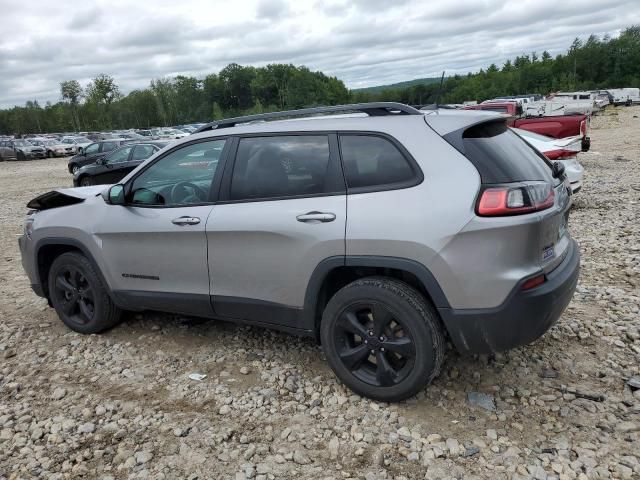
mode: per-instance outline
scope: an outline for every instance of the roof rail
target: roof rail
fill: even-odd
[[[371,103],[350,104],[344,105],[317,107],[294,110],[275,112],[251,115],[226,119],[210,122],[197,129],[194,133],[198,133],[210,130],[233,127],[239,124],[260,121],[265,121],[284,118],[309,116],[347,112],[358,112],[365,113],[371,116],[402,115],[422,115],[423,113],[413,107],[401,103],[391,102],[373,102]]]

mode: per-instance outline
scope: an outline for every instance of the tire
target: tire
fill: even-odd
[[[95,185],[91,177],[87,176],[83,176],[79,181],[79,185],[83,187]]]
[[[401,401],[415,395],[432,381],[439,373],[444,359],[445,343],[438,315],[419,292],[404,282],[392,278],[380,277],[367,277],[353,282],[340,290],[330,299],[323,313],[320,333],[322,345],[329,364],[338,378],[353,391],[365,397],[380,401],[389,402]]]
[[[53,158],[55,156],[53,152],[52,151],[48,151],[47,153],[47,157],[49,158]]]
[[[69,252],[61,255],[55,259],[50,269],[48,277],[49,295],[52,304],[63,323],[76,332],[87,334],[100,333],[113,327],[119,322],[122,312],[112,301],[102,281],[89,260],[80,253]]]
[[[18,151],[16,157],[16,158],[18,161],[22,161],[26,160],[26,158],[23,152]]]
[[[75,163],[71,165],[71,173],[75,175],[80,168],[77,164],[76,164]]]

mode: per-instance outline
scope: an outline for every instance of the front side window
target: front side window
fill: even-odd
[[[113,164],[127,162],[131,151],[133,147],[125,147],[115,151],[108,155],[106,159],[108,164]]]
[[[385,138],[369,135],[342,135],[339,140],[348,188],[376,187],[375,186],[396,184],[409,181],[415,178],[414,172],[405,157],[392,142]]]
[[[134,181],[130,192],[131,202],[135,205],[174,206],[205,203],[209,201],[211,186],[226,140],[221,139],[197,143],[183,146],[171,152],[144,170]]]
[[[325,192],[325,184],[330,157],[328,136],[324,135],[302,135],[298,136],[273,136],[240,139],[232,177],[230,196],[231,200],[260,199],[319,194]]]
[[[97,153],[99,149],[99,144],[95,143],[90,145],[85,148],[85,154],[90,154]]]

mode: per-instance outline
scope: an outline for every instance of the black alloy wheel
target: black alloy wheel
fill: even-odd
[[[398,279],[387,277],[365,277],[348,284],[333,295],[325,307],[320,326],[320,339],[328,362],[337,377],[348,387],[360,395],[376,400],[390,402],[403,400],[416,394],[432,381],[439,373],[444,359],[445,343],[438,313],[422,294],[413,287]]]
[[[69,328],[80,333],[90,334],[105,331],[118,323],[121,317],[121,311],[113,302],[102,279],[94,266],[85,256],[78,252],[68,252],[60,255],[53,262],[49,271],[47,284],[48,296],[59,317]]]
[[[92,321],[95,314],[95,294],[93,289],[89,282],[81,270],[74,266],[69,265],[57,270],[52,291],[52,292],[62,311],[70,322],[79,326],[83,326]]]
[[[402,382],[412,370],[416,353],[413,340],[396,314],[386,305],[376,302],[364,303],[358,302],[343,310],[336,323],[334,338],[339,358],[352,375],[365,383],[380,387],[389,387]]]

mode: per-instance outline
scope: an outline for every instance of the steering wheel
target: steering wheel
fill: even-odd
[[[170,195],[171,199],[174,204],[180,204],[199,203],[207,201],[207,193],[201,188],[191,182],[185,181],[181,181],[174,185],[171,189]]]

